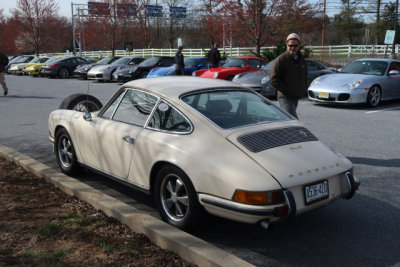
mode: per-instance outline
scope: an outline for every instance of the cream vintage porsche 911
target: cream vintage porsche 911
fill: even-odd
[[[100,102],[92,96],[76,95],[63,102],[62,108],[52,112],[49,117],[50,140],[53,144],[57,161],[62,171],[69,175],[76,175],[84,168],[93,170],[152,195],[163,219],[178,228],[191,228],[201,221],[200,217],[204,211],[224,218],[247,223],[260,223],[264,228],[291,217],[326,205],[339,198],[351,199],[359,185],[359,180],[352,175],[353,164],[343,156],[334,152],[321,142],[299,121],[293,118],[267,99],[247,88],[227,81],[194,77],[162,77],[142,79],[124,84],[99,111],[90,113]]]

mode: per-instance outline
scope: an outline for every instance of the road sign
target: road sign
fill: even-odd
[[[387,30],[386,32],[385,41],[384,39],[384,44],[388,44],[389,45],[394,43],[395,35],[395,31],[391,30]]]

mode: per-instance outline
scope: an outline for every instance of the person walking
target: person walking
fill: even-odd
[[[184,61],[184,57],[182,53],[183,47],[184,46],[179,46],[177,51],[175,55],[175,69],[176,75],[183,76],[184,74],[184,66],[185,68]]]
[[[207,56],[208,60],[208,67],[211,68],[215,68],[219,67],[219,62],[221,58],[220,53],[218,49],[219,45],[218,43],[214,43],[214,45],[212,49],[210,49]]]
[[[299,35],[295,33],[292,33],[287,36],[286,44],[287,50],[275,59],[270,72],[270,82],[277,90],[277,96],[280,107],[298,119],[296,111],[299,99],[304,97],[308,86],[307,79],[307,73],[306,62],[303,56],[299,50],[300,42],[301,44]]]
[[[0,82],[2,86],[4,91],[4,95],[7,95],[8,93],[8,89],[6,85],[4,73],[6,65],[7,67],[8,62],[8,58],[4,53],[0,51]]]

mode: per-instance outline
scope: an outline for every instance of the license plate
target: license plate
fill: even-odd
[[[324,181],[308,185],[304,186],[305,200],[306,205],[309,205],[314,203],[328,198],[329,196],[328,180],[325,180]]]
[[[329,92],[319,92],[318,95],[319,98],[324,98],[325,99],[329,98]]]

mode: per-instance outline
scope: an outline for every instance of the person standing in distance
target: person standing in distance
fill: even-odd
[[[210,49],[207,56],[208,60],[208,67],[211,68],[215,68],[219,67],[219,62],[221,58],[220,53],[218,49],[219,45],[218,43],[214,43],[214,45],[212,49]]]
[[[4,91],[4,95],[7,95],[8,93],[8,89],[6,85],[4,73],[6,65],[7,67],[8,62],[8,58],[4,53],[0,51],[0,82],[2,86]]]
[[[179,46],[177,51],[175,55],[175,69],[176,75],[183,76],[184,74],[184,66],[185,68],[184,61],[184,57],[182,53],[183,47],[184,46]]]
[[[300,39],[299,35],[295,33],[292,33],[287,36],[286,44],[287,50],[275,59],[270,72],[270,82],[277,90],[277,96],[280,107],[298,119],[296,111],[299,99],[304,97],[308,86],[307,81],[307,73],[306,62],[303,56],[299,50],[300,43]]]

